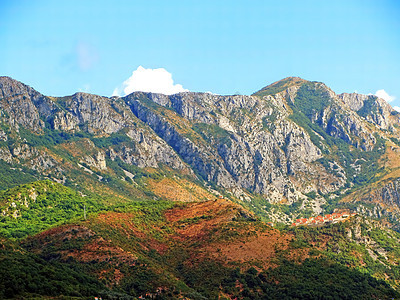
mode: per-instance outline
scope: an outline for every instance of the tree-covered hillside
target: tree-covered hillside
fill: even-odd
[[[368,248],[357,242],[357,237],[346,238],[347,231],[357,231],[356,227],[372,225],[357,219],[323,228],[275,229],[258,220],[249,212],[227,200],[206,201],[208,202],[181,203],[150,201],[122,204],[89,214],[86,220],[81,216],[67,220],[61,224],[52,224],[49,229],[25,237],[1,238],[0,267],[1,298],[40,297],[57,297],[61,295],[83,299],[90,297],[101,297],[105,299],[136,299],[140,297],[162,299],[266,299],[286,298],[291,299],[347,299],[396,298],[400,296],[393,288],[397,288],[398,268],[396,264],[400,257],[389,238],[398,239],[398,234],[388,229],[381,231],[376,228],[362,232],[362,239],[365,234],[376,243],[373,249],[385,248],[387,260],[382,262],[382,256],[376,260],[368,256]],[[25,229],[26,221],[21,217],[14,219],[15,227],[3,228],[2,234],[12,236],[18,226]],[[24,192],[51,186],[51,182],[39,182],[34,185],[25,185],[12,191]],[[58,186],[46,194],[66,195],[67,191]],[[41,207],[29,206],[31,215]],[[7,217],[2,216],[1,222],[7,221]]]

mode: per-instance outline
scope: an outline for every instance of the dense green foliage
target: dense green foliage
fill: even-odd
[[[309,83],[302,84],[297,93],[295,100],[294,106],[297,111],[301,112],[309,118],[313,118],[316,114],[320,112],[325,108],[333,102],[329,94],[326,90],[322,88],[317,86],[317,84],[312,82],[307,82]]]
[[[126,134],[122,132],[117,132],[119,133],[114,133],[112,134],[108,137],[104,137],[92,138],[92,140],[96,146],[100,148],[104,148],[109,147],[113,145],[119,145],[122,143],[126,143],[131,141],[131,140]]]
[[[206,141],[213,144],[220,145],[224,144],[230,147],[232,142],[230,138],[230,136],[229,132],[223,129],[217,125],[213,124],[199,123],[195,123],[197,124],[194,124],[192,129],[196,132],[200,134]]]
[[[328,153],[326,149],[323,145],[324,141],[321,137],[321,136],[325,138],[325,136],[328,136],[323,129],[320,128],[317,124],[313,123],[301,112],[294,111],[292,115],[289,116],[289,118],[303,128],[308,133],[313,144],[320,148],[323,153]]]
[[[20,131],[21,138],[25,139],[28,145],[35,147],[40,146],[51,148],[54,146],[65,142],[78,141],[84,138],[89,138],[94,142],[95,146],[101,148],[105,148],[113,145],[117,145],[123,143],[129,142],[132,140],[122,131],[114,133],[107,137],[95,137],[83,131],[79,132],[71,133],[66,132],[52,129],[47,121],[44,130],[43,134],[37,134],[33,133],[26,129],[22,127]],[[11,139],[10,143],[14,142]]]
[[[278,268],[270,269],[257,275],[248,271],[242,280],[245,287],[241,294],[244,299],[264,299],[264,295],[268,295],[269,299],[278,299],[282,298],[289,299],[363,299],[397,297],[400,295],[391,289],[389,285],[383,281],[380,281],[354,270],[320,259],[306,259],[302,264],[298,264],[288,261],[283,261]]]
[[[275,124],[274,123],[278,118],[279,115],[277,111],[275,110],[273,110],[271,114],[263,117],[262,119],[262,123],[263,129],[267,129],[272,132],[275,128]]]
[[[392,141],[393,142],[398,146],[400,146],[400,140],[399,139],[394,137],[390,137],[390,138]]]
[[[40,296],[58,296],[63,295],[73,297],[80,297],[97,296],[101,290],[105,289],[104,284],[94,277],[84,272],[82,267],[77,264],[65,264],[52,260],[46,260],[35,254],[26,252],[22,249],[0,241],[3,247],[0,247],[0,299],[19,298],[26,296],[42,298]]]
[[[0,185],[0,190],[11,188],[17,186],[21,184],[32,182],[38,180],[40,176],[36,174],[36,172],[32,170],[28,169],[24,167],[19,167],[15,165],[12,165],[0,159],[0,172],[1,176]]]
[[[166,281],[161,279],[157,271],[149,266],[150,261],[137,262],[133,267],[121,266],[121,270],[125,275],[121,285],[110,290],[101,281],[89,274],[93,266],[86,266],[72,261],[68,263],[62,263],[52,260],[46,260],[35,254],[23,253],[19,251],[6,251],[2,250],[0,255],[0,268],[4,271],[0,272],[0,298],[12,298],[25,295],[36,295],[57,296],[61,295],[77,297],[101,296],[105,299],[112,299],[113,295],[128,299],[149,293],[155,294],[159,285],[168,287],[158,295],[158,299],[176,299],[180,295],[196,299],[219,299],[220,292],[242,299],[366,299],[379,298],[383,299],[396,298],[400,296],[385,282],[359,272],[322,259],[306,259],[301,265],[283,259],[277,268],[272,268],[259,272],[253,267],[242,273],[238,268],[227,267],[218,262],[206,259],[194,264],[179,264],[176,270],[183,282]]]
[[[47,147],[51,147],[55,145],[63,143],[67,141],[76,141],[82,138],[90,137],[90,135],[84,132],[69,133],[67,132],[52,129],[50,124],[47,122],[42,134],[36,134],[31,132],[25,128],[21,127],[20,132],[20,137],[26,140],[27,144],[34,147],[42,146]]]
[[[90,197],[84,197],[76,191],[62,185],[46,180],[23,185],[4,191],[0,192],[0,207],[2,211],[6,211],[6,216],[0,216],[0,235],[9,238],[22,238],[39,232],[56,225],[78,218],[83,218],[85,206],[88,214],[104,209],[104,206],[97,200]],[[12,215],[15,211],[17,218]]]
[[[400,276],[400,268],[396,263],[388,265],[385,264],[386,258],[382,257],[378,252],[374,251],[377,258],[373,259],[367,249],[376,248],[381,248],[387,251],[387,255],[396,259],[400,258],[400,251],[398,248],[399,233],[386,229],[375,227],[377,225],[367,224],[362,219],[354,219],[351,221],[339,223],[327,226],[317,227],[299,226],[301,227],[290,227],[288,230],[295,235],[295,243],[301,248],[311,248],[311,253],[315,255],[322,255],[340,264],[340,265],[354,268],[360,272],[368,274],[377,278],[385,279],[399,289],[398,280]],[[369,246],[363,243],[358,242],[348,237],[349,231],[354,236],[355,228],[359,228],[361,236],[373,241]],[[318,250],[313,248],[325,244],[325,250]]]
[[[199,299],[217,299],[220,292],[242,299],[363,299],[400,297],[400,294],[395,291],[385,282],[353,269],[350,269],[325,259],[306,259],[303,263],[299,264],[286,260],[280,260],[278,268],[272,268],[259,272],[254,268],[250,268],[246,272],[242,272],[238,269],[227,268],[216,262],[206,260],[194,265],[180,265],[179,270],[188,286],[193,288],[204,297]]]
[[[376,101],[377,97],[375,96],[373,96],[366,100],[365,100],[361,109],[357,111],[357,115],[358,114],[364,118],[370,115],[372,114],[370,113],[377,113],[378,111],[378,109]]]

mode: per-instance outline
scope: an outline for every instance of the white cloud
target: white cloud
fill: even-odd
[[[186,89],[184,89],[182,85],[173,83],[172,74],[163,68],[153,69],[147,69],[140,66],[136,69],[138,70],[133,71],[131,77],[124,81],[121,86],[116,88],[113,93],[113,96],[124,96],[136,91],[159,93],[168,95],[189,91]]]
[[[399,106],[395,106],[393,107],[396,111],[400,112],[400,107]]]
[[[393,96],[391,96],[383,89],[380,90],[376,91],[375,96],[376,96],[383,99],[388,102],[390,103],[391,102],[397,98]]]

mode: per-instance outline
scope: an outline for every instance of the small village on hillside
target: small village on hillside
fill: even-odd
[[[302,218],[296,219],[296,221],[291,225],[294,226],[310,226],[317,225],[332,224],[344,221],[351,217],[356,215],[356,213],[344,212],[328,214],[326,215],[307,218]]]

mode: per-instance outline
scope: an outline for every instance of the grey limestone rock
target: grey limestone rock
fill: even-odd
[[[383,100],[371,95],[347,94],[337,95],[322,83],[308,82],[299,78],[288,78],[265,88],[252,96],[234,95],[225,96],[208,93],[187,92],[171,95],[135,92],[125,97],[105,97],[84,93],[59,98],[45,96],[26,85],[7,77],[0,77],[0,119],[5,125],[0,130],[0,159],[9,162],[21,163],[41,172],[53,173],[62,178],[63,171],[60,160],[56,160],[43,146],[24,140],[21,129],[30,131],[34,139],[53,130],[52,134],[76,137],[80,133],[80,141],[86,139],[91,144],[80,153],[72,153],[77,162],[82,162],[100,172],[110,170],[106,159],[117,160],[143,168],[157,168],[162,164],[222,188],[242,199],[248,199],[257,194],[268,202],[289,204],[307,199],[307,193],[320,193],[313,203],[319,210],[323,202],[322,195],[343,190],[347,182],[347,171],[342,161],[332,159],[336,141],[361,151],[372,151],[377,140],[377,133],[385,138],[386,131],[400,138],[400,120],[392,108]],[[397,185],[394,180],[378,193],[376,197],[398,205]],[[302,106],[298,96],[303,87],[308,87],[306,92],[323,95],[324,99],[316,110],[312,102]],[[307,115],[297,110],[308,105]],[[329,156],[331,162],[323,164],[320,160]],[[360,172],[354,162],[348,162],[354,167],[355,173]],[[300,120],[293,117],[296,113],[306,119]]]

